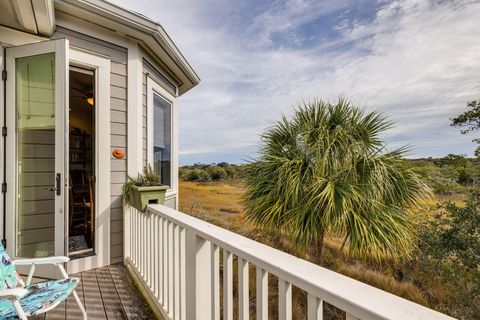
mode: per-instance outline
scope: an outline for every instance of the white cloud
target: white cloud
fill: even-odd
[[[183,162],[216,159],[242,160],[254,155],[261,132],[284,112],[290,114],[293,106],[305,100],[317,97],[333,100],[342,95],[350,98],[371,110],[381,110],[398,124],[386,136],[392,147],[410,143],[414,148],[412,156],[436,156],[448,153],[472,153],[471,137],[461,136],[456,129],[449,127],[449,118],[462,111],[468,100],[479,97],[480,51],[477,30],[480,6],[478,2],[454,1],[445,2],[421,0],[382,2],[372,19],[351,19],[346,4],[335,1],[315,1],[289,0],[265,5],[252,14],[239,10],[240,3],[219,1],[177,1],[117,0],[116,2],[160,21],[200,75],[202,83],[180,99],[180,148]],[[277,45],[273,40],[274,35],[287,33],[295,37],[297,28],[318,18],[339,12],[338,24],[330,27],[341,35],[330,39],[323,36],[326,30],[318,29],[315,45],[303,46]]]

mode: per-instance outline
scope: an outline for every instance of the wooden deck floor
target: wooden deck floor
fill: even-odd
[[[89,320],[106,319],[155,319],[155,317],[148,307],[145,301],[134,285],[130,277],[122,264],[116,264],[105,267],[91,270],[79,274],[71,275],[82,279],[76,290],[83,302],[87,312]],[[73,297],[71,295],[68,300],[46,314],[30,318],[29,319],[41,320],[82,319],[81,314]]]

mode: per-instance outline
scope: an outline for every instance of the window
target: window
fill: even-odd
[[[160,177],[160,184],[170,186],[167,195],[177,192],[177,167],[175,122],[176,116],[175,111],[175,97],[151,78],[147,76],[147,111],[146,115],[147,133],[147,148],[146,152],[147,162]]]
[[[171,112],[172,107],[171,103],[167,101],[154,91],[153,96],[153,169],[160,177],[161,184],[171,186],[171,176],[172,142],[171,131],[172,133]]]

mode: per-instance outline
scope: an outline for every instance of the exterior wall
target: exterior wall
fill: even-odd
[[[111,150],[118,148],[127,149],[127,49],[111,43],[107,42],[59,26],[52,37],[53,39],[62,38],[68,38],[71,46],[77,47],[111,57],[111,83],[110,87],[111,99],[110,113],[111,121],[111,133],[110,140]],[[116,159],[111,156],[111,204],[110,208],[111,212],[110,231],[111,235],[111,246],[110,259],[112,263],[119,262],[123,260],[123,214],[121,194],[121,187],[126,180],[127,172],[127,159]]]
[[[143,59],[142,92],[142,112],[143,116],[142,137],[143,153],[142,160],[144,167],[147,163],[147,77],[150,77],[154,80],[170,93],[175,96],[177,96],[176,92],[177,90],[176,86],[168,78],[161,70],[158,66],[156,66],[152,63],[150,59]],[[176,207],[178,194],[172,196],[167,196],[164,204],[174,209],[178,209]],[[173,153],[172,153],[172,156],[179,156]],[[178,125],[176,122],[172,125]]]

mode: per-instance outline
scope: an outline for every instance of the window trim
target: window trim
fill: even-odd
[[[171,186],[166,192],[166,198],[169,198],[177,194],[178,186],[178,173],[177,132],[177,117],[176,98],[156,81],[147,75],[147,111],[146,115],[147,119],[147,157],[146,162],[153,167],[153,160],[154,114],[153,115],[154,98],[155,94],[159,96],[171,105],[170,119],[171,123],[170,129],[171,131],[171,145],[170,176]]]

